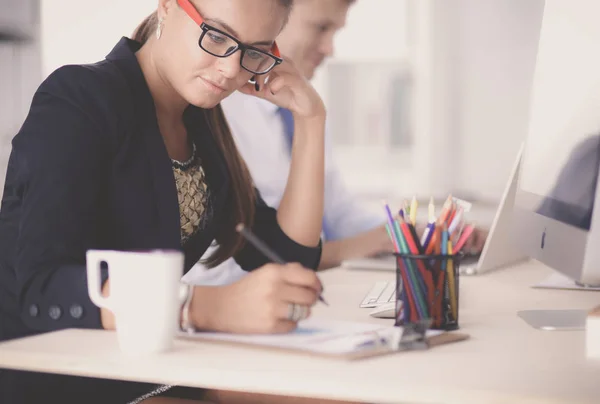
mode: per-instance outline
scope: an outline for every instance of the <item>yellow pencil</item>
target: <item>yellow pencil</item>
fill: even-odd
[[[435,222],[435,209],[433,197],[431,197],[429,202],[428,211],[428,223],[432,223]]]
[[[410,221],[414,227],[416,224],[417,213],[418,203],[415,196],[414,195],[411,202],[410,211]]]
[[[447,253],[450,258],[448,258],[448,262],[447,271],[449,285],[450,295],[450,302],[452,314],[455,321],[457,320],[457,312],[458,302],[456,297],[455,282],[455,277],[452,257],[453,253],[452,246],[452,242],[448,241]]]

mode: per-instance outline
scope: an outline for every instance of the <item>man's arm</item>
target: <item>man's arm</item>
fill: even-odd
[[[384,225],[385,219],[383,212],[380,216],[372,212],[360,202],[360,198],[348,189],[338,168],[334,163],[330,145],[327,138],[326,145],[326,160],[324,226],[325,240],[319,270],[339,266],[341,262],[348,259],[368,257],[387,252],[393,252],[393,246],[387,235]]]
[[[347,187],[342,174],[334,160],[332,149],[330,134],[328,132],[325,139],[325,165],[324,216],[324,232],[326,241],[335,241],[356,236],[382,226],[385,222],[385,216],[382,209],[380,214],[375,213],[368,209],[358,196]]]

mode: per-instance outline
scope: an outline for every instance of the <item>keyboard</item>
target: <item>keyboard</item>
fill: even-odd
[[[385,303],[394,302],[396,299],[396,287],[395,282],[380,281],[375,283],[374,285],[364,298],[360,305],[361,308],[373,308]]]

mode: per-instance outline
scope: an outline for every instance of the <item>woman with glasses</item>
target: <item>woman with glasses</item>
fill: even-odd
[[[293,0],[159,0],[158,10],[137,29],[137,41],[123,38],[104,60],[95,64],[61,67],[38,87],[27,118],[13,142],[0,214],[0,341],[67,328],[115,328],[112,313],[94,306],[88,296],[84,254],[90,249],[138,250],[179,249],[185,252],[185,271],[191,269],[215,239],[219,247],[206,264],[214,266],[233,256],[244,269],[252,272],[238,283],[221,287],[195,287],[190,294],[185,327],[237,333],[275,333],[293,330],[299,320],[307,317],[322,288],[312,268],[316,268],[320,258],[320,236],[323,207],[323,162],[325,110],[322,100],[292,64],[281,60],[275,39],[287,20]],[[219,103],[235,90],[263,98],[295,113],[293,157],[286,192],[277,212],[266,206],[254,189],[247,170],[236,149]],[[0,377],[0,402],[13,404],[50,402],[75,403],[179,402],[177,398],[245,402],[246,396],[173,387],[2,370]],[[256,250],[242,241],[235,228],[238,223],[247,225],[286,261],[298,264],[273,265]],[[103,292],[109,294],[110,280],[104,275]],[[265,402],[269,397],[255,397],[250,399]]]

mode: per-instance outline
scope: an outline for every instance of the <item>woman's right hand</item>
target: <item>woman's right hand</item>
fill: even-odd
[[[213,288],[210,299],[205,299],[199,295],[192,300],[192,318],[196,317],[193,312],[201,313],[202,324],[211,330],[225,332],[260,334],[288,332],[296,328],[298,322],[289,319],[292,304],[296,304],[304,307],[305,318],[310,315],[310,309],[316,302],[322,290],[322,286],[315,272],[305,268],[298,264],[290,264],[284,265],[268,264],[251,272],[239,281],[229,285]],[[196,293],[200,294],[207,288],[196,288]]]

